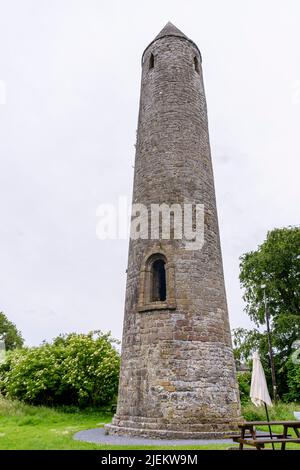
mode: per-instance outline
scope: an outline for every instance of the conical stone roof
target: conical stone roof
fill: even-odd
[[[155,38],[154,40],[156,40],[166,36],[175,36],[182,37],[186,39],[190,39],[175,26],[170,22],[169,21]]]
[[[181,31],[174,25],[170,22],[168,22],[160,32],[154,39],[146,48],[143,53],[142,60],[145,53],[148,48],[156,41],[165,37],[179,37],[184,39],[188,41],[195,46],[198,51],[200,56],[200,61],[201,59],[201,54],[199,49],[196,44]]]

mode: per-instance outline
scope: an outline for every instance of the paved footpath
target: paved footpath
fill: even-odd
[[[106,435],[103,428],[97,428],[78,432],[74,435],[74,439],[77,440],[92,443],[97,443],[99,444],[132,446],[136,445],[167,446],[182,446],[199,445],[222,444],[233,444],[231,439],[205,440],[195,439],[151,439],[145,438],[110,435]]]

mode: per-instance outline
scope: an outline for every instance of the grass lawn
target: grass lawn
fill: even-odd
[[[99,427],[106,423],[110,422],[113,415],[99,411],[77,411],[69,412],[43,407],[29,406],[16,401],[9,401],[0,397],[0,450],[56,450],[67,449],[67,450],[86,449],[174,449],[175,447],[165,446],[114,446],[91,444],[73,440],[73,435],[78,431],[86,429]],[[192,446],[176,447],[178,449],[226,449],[229,445],[211,445],[207,446]]]
[[[16,401],[10,401],[0,397],[0,450],[48,450],[104,449],[181,449],[222,450],[235,446],[235,444],[196,446],[173,447],[169,446],[114,446],[91,444],[73,440],[73,435],[78,431],[102,426],[110,421],[112,417],[111,413],[94,410],[88,411],[62,410],[26,405]],[[300,410],[300,406],[293,404],[280,404],[270,410],[270,419],[287,420],[293,419],[293,410]],[[243,413],[246,420],[265,420],[264,410],[255,408],[252,404],[244,405]],[[289,444],[287,448],[300,450],[300,446],[296,444]],[[282,430],[274,428],[274,432]]]

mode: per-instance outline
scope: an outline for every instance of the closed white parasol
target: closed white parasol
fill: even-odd
[[[251,400],[256,406],[260,406],[265,404],[272,407],[272,402],[269,393],[266,381],[265,375],[260,359],[259,355],[256,350],[253,354],[252,374],[250,396]]]
[[[256,350],[253,354],[252,375],[251,382],[250,397],[255,406],[260,406],[264,405],[268,422],[270,421],[267,406],[268,405],[272,407],[272,402],[269,393],[266,381],[264,370],[261,363],[259,355]],[[271,427],[269,424],[269,430],[271,439],[273,439]],[[273,451],[275,450],[273,442],[272,444]]]

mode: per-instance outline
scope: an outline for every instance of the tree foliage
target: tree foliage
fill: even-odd
[[[287,363],[286,365],[287,373],[287,380],[289,385],[288,390],[286,393],[283,398],[287,401],[292,401],[299,402],[300,400],[300,364],[299,362],[295,362],[290,358]]]
[[[267,336],[265,329],[265,317],[264,290],[266,294],[267,306],[271,322],[273,348],[277,382],[279,395],[288,396],[290,373],[289,375],[287,365],[292,352],[293,344],[300,336],[300,228],[295,227],[270,230],[264,243],[260,245],[256,251],[252,251],[241,256],[240,261],[240,278],[241,284],[244,289],[244,299],[246,303],[246,312],[257,327],[251,330],[239,329],[234,331],[235,356],[238,361],[249,361],[254,349],[259,350],[267,378],[270,384],[270,371]]]
[[[31,404],[62,405],[97,406],[110,403],[117,393],[119,370],[119,354],[113,345],[114,341],[110,335],[98,331],[87,334],[71,334],[57,337],[52,343],[44,343],[40,347],[26,348],[14,351],[8,354],[6,362],[0,368],[0,391],[10,397],[22,400]]]
[[[248,370],[243,372],[238,372],[237,376],[239,388],[240,398],[242,404],[247,403],[249,400],[250,391],[251,383],[251,374]]]
[[[15,324],[8,320],[8,319],[3,312],[0,312],[0,339],[4,339],[5,345],[6,350],[11,350],[16,348],[20,348],[24,345],[24,341],[21,334],[17,329]]]

